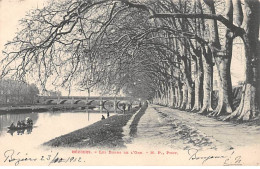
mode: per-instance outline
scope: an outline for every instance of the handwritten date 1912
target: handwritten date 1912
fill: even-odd
[[[55,155],[51,154],[46,155],[41,155],[39,158],[35,157],[30,157],[29,158],[28,153],[15,152],[15,150],[11,149],[4,152],[4,162],[7,163],[7,162],[11,163],[13,162],[15,166],[17,166],[23,162],[29,162],[27,161],[34,162],[42,162],[44,161],[48,162],[48,166],[49,165],[57,163],[77,163],[86,162],[80,157],[73,157],[75,156],[67,157],[61,157],[58,151]]]

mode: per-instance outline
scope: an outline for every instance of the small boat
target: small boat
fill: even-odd
[[[31,128],[33,127],[33,123],[32,119],[29,118],[31,117],[26,117],[26,119],[21,121],[22,122],[18,121],[16,126],[15,124],[14,126],[14,122],[12,122],[12,124],[8,127],[6,127],[10,130],[21,130]],[[26,124],[25,122],[26,120]]]
[[[33,124],[29,124],[31,125],[19,126],[21,127],[14,126],[6,127],[10,130],[19,130],[31,128],[33,127]]]

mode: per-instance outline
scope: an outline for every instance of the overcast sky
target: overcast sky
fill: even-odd
[[[37,7],[37,4],[40,8],[43,5],[45,0],[0,0],[0,48],[2,50],[4,46],[4,45],[8,40],[12,40],[19,25],[19,19],[23,18],[28,10],[32,9]]]
[[[4,45],[7,41],[12,40],[15,35],[15,31],[16,33],[19,26],[19,20],[25,16],[27,11],[31,10],[29,9],[34,9],[38,7],[41,8],[46,2],[47,4],[47,0],[0,0],[0,51],[4,50]],[[87,96],[87,92],[77,91],[76,91],[72,89],[71,94],[72,95],[77,96],[82,95]],[[61,91],[63,95],[68,95],[68,90],[62,89],[57,89]],[[96,92],[92,92],[91,95],[98,95],[100,94]],[[54,87],[48,86],[47,89],[53,89],[54,91]],[[1,57],[2,53],[2,51],[0,55]]]

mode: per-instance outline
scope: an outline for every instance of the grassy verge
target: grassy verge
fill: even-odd
[[[144,114],[148,106],[148,105],[146,102],[142,107],[141,109],[136,115],[133,120],[133,121],[130,126],[130,135],[131,137],[135,137],[137,132],[137,126],[141,118]]]
[[[86,147],[107,148],[119,148],[124,147],[124,142],[122,138],[123,136],[122,131],[123,133],[123,126],[125,126],[132,116],[139,108],[133,108],[132,110],[123,115],[118,115],[112,116],[104,120],[101,120],[91,125],[62,136],[53,139],[43,144],[44,145],[55,147]]]

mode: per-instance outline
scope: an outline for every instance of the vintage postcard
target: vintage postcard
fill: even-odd
[[[7,166],[258,166],[260,162],[260,127],[259,102],[260,98],[259,33],[260,2],[256,0],[0,0],[0,152],[0,166]]]

